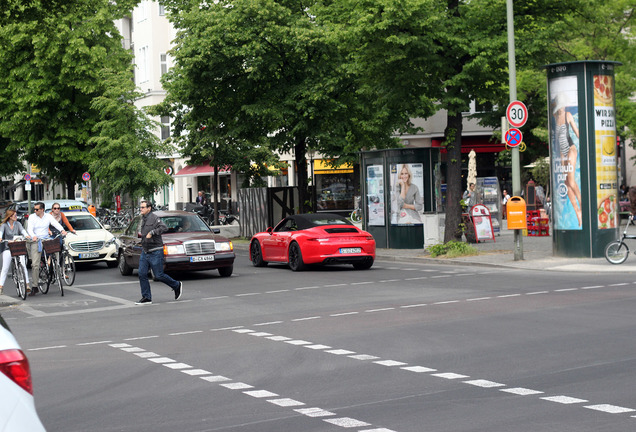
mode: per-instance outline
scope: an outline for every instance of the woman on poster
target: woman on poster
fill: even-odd
[[[411,170],[408,164],[402,164],[398,180],[396,194],[396,203],[398,211],[398,223],[403,224],[403,223],[422,224],[420,213],[423,209],[423,199],[417,186],[412,183],[412,175]]]
[[[562,172],[566,175],[564,184],[567,188],[567,195],[576,215],[579,228],[582,224],[581,197],[581,192],[575,177],[578,157],[578,150],[570,135],[570,128],[578,139],[579,133],[578,127],[571,113],[566,110],[567,97],[562,93],[558,93],[553,100],[552,105],[552,110],[555,121],[555,143],[559,150],[561,155],[561,160]]]

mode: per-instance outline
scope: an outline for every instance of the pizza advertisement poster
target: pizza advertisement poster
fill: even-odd
[[[593,75],[593,82],[594,105],[593,111],[595,135],[596,185],[597,219],[598,229],[616,229],[618,222],[617,181],[617,155],[614,94],[614,77],[610,75]]]

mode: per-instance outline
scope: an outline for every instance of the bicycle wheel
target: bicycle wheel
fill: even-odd
[[[362,219],[361,211],[359,210],[355,210],[351,213],[350,217],[351,221],[355,223],[359,223]]]
[[[624,242],[620,240],[616,240],[608,244],[605,249],[605,257],[607,261],[613,264],[621,264],[626,261],[629,254],[629,248]]]
[[[18,277],[17,273],[15,269],[15,264],[13,260],[11,262],[11,272],[12,280],[17,287],[18,281],[17,277]]]
[[[13,270],[15,275],[16,283],[16,289],[18,296],[25,300],[27,295],[26,290],[26,277],[24,268],[19,263],[16,267],[16,262],[12,260]]]
[[[46,263],[46,257],[40,260],[39,279],[37,284],[39,291],[43,294],[47,294],[50,286],[51,280],[49,269]]]
[[[73,257],[66,251],[62,251],[62,261],[61,265],[62,273],[63,278],[66,285],[69,286],[73,285],[75,278],[75,263]]]
[[[56,254],[52,254],[51,257],[51,266],[52,282],[57,284],[59,288],[61,296],[64,296],[64,288],[63,290],[64,285],[61,266],[58,261]]]

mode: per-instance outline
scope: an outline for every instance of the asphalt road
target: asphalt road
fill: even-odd
[[[335,432],[339,431],[394,432],[627,431],[636,428],[636,360],[635,277],[631,274],[585,274],[387,262],[378,261],[370,271],[355,271],[349,266],[294,273],[282,266],[255,269],[240,251],[233,277],[226,279],[213,272],[184,275],[184,298],[176,303],[169,288],[153,283],[153,306],[134,306],[140,295],[136,276],[124,277],[102,265],[80,269],[75,283],[62,298],[55,292],[30,298],[20,306],[0,309],[29,356],[33,373],[37,408],[48,431],[128,431]]]

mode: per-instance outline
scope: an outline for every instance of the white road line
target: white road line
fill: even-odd
[[[451,380],[455,379],[459,379],[468,378],[469,376],[459,374],[455,373],[439,373],[435,374],[430,375],[432,376]]]
[[[451,275],[434,275],[436,276],[431,276],[431,278],[447,278],[453,276]]]
[[[287,398],[282,398],[280,399],[272,399],[266,401],[268,402],[282,407],[301,406],[305,405],[306,404],[293,399]]]
[[[392,279],[388,280],[383,280],[377,281],[380,283],[385,283],[398,282],[402,281],[399,279]]]
[[[322,286],[326,288],[332,287],[336,287],[345,286],[348,284],[342,283],[338,284],[334,284],[324,285]]]
[[[233,327],[229,327],[214,329],[210,329],[210,331],[223,331],[239,329],[245,327],[243,326],[231,326]]]
[[[124,339],[126,341],[132,341],[150,339],[157,338],[160,336],[156,335],[151,335],[153,336],[147,336],[135,337]]]
[[[201,333],[204,331],[200,330],[195,330],[197,331],[189,331],[173,333],[170,333],[169,336],[177,336],[193,334]]]
[[[435,305],[449,304],[453,303],[457,303],[460,301],[456,300],[451,300],[449,301],[443,301],[432,303]]]
[[[359,285],[372,284],[376,282],[373,281],[367,281],[363,282],[354,282],[349,285]]]
[[[232,330],[237,333],[249,333],[253,332],[253,330],[244,328],[240,328]]]
[[[288,340],[290,341],[285,341],[285,343],[298,346],[303,345],[312,345],[313,343],[308,341],[302,340]]]
[[[268,322],[253,324],[253,326],[264,326],[269,325],[280,324],[284,322],[282,321],[270,321],[272,322]]]
[[[374,361],[373,363],[381,365],[390,367],[397,366],[402,366],[407,364],[407,363],[391,360],[382,360],[378,361]]]
[[[385,428],[376,428],[374,429],[366,429],[358,431],[359,432],[395,432],[395,431]]]
[[[564,404],[571,404],[584,403],[589,401],[587,400],[582,399],[566,396],[561,395],[559,396],[541,397],[540,399],[546,400],[547,401],[559,403]]]
[[[604,288],[604,286],[599,285],[597,286],[591,286],[583,287],[580,289],[584,290],[593,289]]]
[[[177,370],[186,369],[192,369],[192,366],[189,365],[184,363],[165,363],[162,365],[171,369]]]
[[[373,309],[365,310],[366,313],[370,313],[377,312],[393,310],[396,309],[393,307],[386,307],[388,308],[383,308]]]
[[[137,352],[141,352],[145,351],[144,349],[137,347],[132,347],[128,348],[122,348],[121,347],[122,351],[129,352],[133,352],[131,353]]]
[[[525,388],[517,387],[518,388],[514,388],[500,389],[500,391],[523,396],[531,395],[542,394],[545,392]]]
[[[110,301],[124,305],[129,306],[134,305],[134,301],[129,300],[104,294],[82,289],[78,286],[74,286],[72,287],[65,287],[65,290],[69,291],[74,292],[88,296]],[[123,283],[117,283],[118,286]],[[115,285],[113,284],[105,284],[108,285]]]
[[[465,300],[468,302],[471,301],[480,301],[492,299],[492,297],[481,297],[479,298],[473,298]]]
[[[627,283],[615,283],[613,284],[609,284],[608,286],[612,287],[621,286],[625,286],[629,284]]]
[[[311,348],[309,349],[319,350],[330,349],[333,347],[321,344],[315,344],[313,345],[304,345],[305,348]]]
[[[359,314],[359,312],[345,312],[343,313],[339,313],[329,315],[332,317],[338,317],[342,316],[351,315]]]
[[[210,297],[202,298],[202,300],[215,300],[229,298],[229,296],[217,296],[215,297]]]
[[[205,376],[199,377],[203,380],[214,383],[219,382],[230,381],[230,379],[226,377],[218,375],[216,376]]]
[[[267,291],[264,293],[268,294],[279,293],[285,292],[289,292],[291,290],[287,289],[282,289],[280,290]]]
[[[85,346],[90,345],[103,344],[110,343],[113,341],[104,340],[106,341],[99,341],[82,343],[75,344],[78,346]]]
[[[339,355],[341,355],[356,354],[354,353],[356,352],[343,349],[333,349],[335,350],[330,350],[324,351],[331,354]]]
[[[578,288],[567,288],[563,289],[559,289],[553,291],[555,292],[561,292],[576,291],[580,289]]]
[[[293,319],[290,321],[294,322],[310,320],[320,319],[322,317],[318,316],[311,316],[313,317],[308,317]]]
[[[405,305],[399,307],[401,308],[411,308],[427,306],[427,304],[412,304],[410,305]]]
[[[271,336],[265,338],[271,340],[276,341],[284,341],[291,340],[291,338],[283,336]]]
[[[46,347],[34,348],[28,349],[28,351],[34,351],[47,350],[54,349],[65,348],[68,346],[66,345],[60,345],[56,346],[50,346]]]
[[[348,356],[348,357],[359,360],[371,360],[378,359],[379,357],[371,355],[363,354],[359,354],[361,355],[352,355]]]
[[[318,286],[310,286],[306,287],[302,287],[296,288],[293,290],[304,290],[317,289],[321,288]]]
[[[343,417],[341,418],[327,419],[323,419],[323,421],[342,427],[347,428],[357,427],[370,426],[370,424],[362,421],[347,417]]]
[[[160,355],[153,352],[144,351],[144,352],[135,353],[135,355],[136,355],[141,358],[145,358],[160,357]]]
[[[211,375],[212,373],[208,371],[201,369],[189,369],[180,371],[186,374],[192,376]]]
[[[260,295],[261,293],[256,292],[252,292],[250,293],[236,294],[235,297],[251,296]]]
[[[409,366],[400,368],[409,371],[419,373],[434,372],[437,370],[431,368],[420,366]]]
[[[237,390],[250,388],[254,387],[250,385],[245,383],[239,382],[235,382],[233,383],[224,383],[219,385],[228,389]]]
[[[167,357],[159,357],[157,358],[148,358],[149,361],[160,364],[167,363],[172,363],[176,361],[172,359]]]
[[[614,414],[632,412],[636,411],[636,410],[629,408],[622,407],[608,404],[600,404],[596,405],[583,406],[584,408]]]
[[[505,386],[504,384],[482,379],[476,379],[478,380],[474,380],[464,381],[464,383],[484,388],[488,388],[501,387]]]
[[[244,391],[243,393],[250,396],[257,398],[275,397],[280,395],[266,390],[253,390],[251,391]]]
[[[531,295],[546,294],[550,292],[548,291],[538,291],[536,292],[535,292],[528,293],[524,294],[529,296]]]
[[[320,408],[315,407],[313,408],[307,408],[297,409],[293,410],[295,411],[306,416],[313,417],[322,417],[333,416],[336,414],[332,412],[330,412]]]
[[[250,336],[261,337],[268,336],[272,336],[272,334],[271,333],[263,332],[253,332],[248,334],[252,335]]]
[[[503,295],[497,296],[497,298],[504,298],[517,297],[522,295],[518,293],[517,294],[513,294]]]
[[[403,279],[406,281],[421,280],[429,278],[425,276],[421,276],[423,277],[416,277]]]

